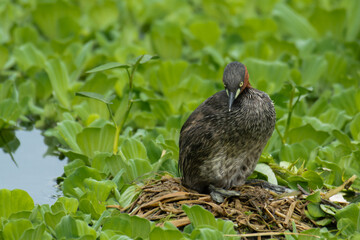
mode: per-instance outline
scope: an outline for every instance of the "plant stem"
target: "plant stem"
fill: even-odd
[[[285,142],[288,136],[288,133],[291,121],[291,118],[293,110],[293,100],[295,92],[295,88],[293,88],[291,92],[289,106],[289,111],[287,120],[285,130],[285,131],[283,138]]]
[[[114,138],[113,150],[113,154],[117,154],[118,150],[118,140],[124,125],[129,115],[133,102],[132,98],[133,86],[133,77],[137,66],[133,66],[131,73],[130,73],[128,69],[126,69],[127,71],[129,82],[129,92],[127,108],[126,112],[120,124],[121,125],[117,125],[114,119],[112,113],[111,115],[113,120],[116,127],[116,130]]]
[[[285,144],[286,142],[280,131],[281,130],[279,130],[277,125],[275,125],[275,129],[276,131],[280,137],[282,144]]]

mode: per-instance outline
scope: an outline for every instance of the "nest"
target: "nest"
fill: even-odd
[[[283,232],[287,230],[293,230],[294,223],[298,232],[316,227],[315,223],[306,217],[304,212],[307,202],[302,196],[277,198],[277,194],[257,186],[245,185],[234,189],[241,192],[241,197],[225,198],[224,202],[220,204],[215,203],[211,198],[210,195],[198,193],[188,189],[181,185],[180,179],[165,176],[157,180],[152,179],[143,186],[140,194],[133,204],[126,209],[121,209],[131,215],[136,215],[158,223],[159,226],[166,221],[169,221],[177,227],[181,228],[191,223],[182,209],[182,205],[199,205],[212,212],[215,217],[230,220],[235,223],[236,229],[239,233]]]

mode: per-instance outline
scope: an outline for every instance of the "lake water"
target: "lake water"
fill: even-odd
[[[44,142],[44,137],[42,136],[40,131],[35,129],[31,131],[16,131],[16,135],[20,142],[20,146],[13,155],[18,165],[18,168],[11,159],[10,155],[4,152],[0,148],[0,189],[21,189],[27,191],[36,204],[53,204],[56,200],[55,195],[59,195],[61,192],[57,191],[55,179],[63,174],[63,168],[66,164],[66,160],[60,161],[56,156],[43,156],[47,150],[47,147]]]

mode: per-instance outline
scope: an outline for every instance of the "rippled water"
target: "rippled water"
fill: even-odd
[[[12,190],[13,189],[22,189],[28,192],[36,204],[53,204],[57,199],[53,196],[58,194],[55,179],[63,174],[63,168],[66,163],[66,160],[60,161],[57,157],[51,156],[43,156],[47,149],[47,147],[44,142],[44,138],[39,130],[34,130],[30,131],[16,131],[16,135],[20,142],[20,146],[13,155],[18,165],[18,168],[11,159],[10,155],[0,150],[0,189],[4,188]]]

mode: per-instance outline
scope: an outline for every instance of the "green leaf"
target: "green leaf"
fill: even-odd
[[[81,132],[82,128],[83,129],[81,125],[78,123],[72,120],[65,120],[59,123],[58,123],[56,128],[59,134],[66,144],[68,146],[74,151],[76,152],[80,152],[80,149],[77,143],[76,142],[76,135]]]
[[[93,127],[84,128],[76,137],[76,141],[82,153],[91,158],[95,156],[97,152],[103,152],[112,153],[113,148],[113,144],[116,128],[109,124],[107,124],[102,128],[91,128]]]
[[[311,38],[315,39],[319,36],[317,32],[312,25],[308,22],[306,18],[297,13],[287,5],[283,3],[279,3],[275,5],[272,13],[275,19],[278,24],[280,29],[286,33],[290,34],[293,37],[302,39]]]
[[[70,109],[70,96],[69,98],[68,91],[70,82],[68,72],[66,66],[62,60],[58,59],[51,59],[45,63],[45,69],[48,75],[56,98],[62,106],[68,109]]]
[[[96,181],[98,180],[91,179],[89,178],[84,180],[84,183],[87,189],[88,188],[91,192],[95,193],[96,197],[98,201],[103,202],[108,198],[110,193],[116,188],[116,184],[110,180]]]
[[[142,238],[144,239],[149,237],[150,231],[150,222],[146,219],[135,216],[130,216],[127,214],[121,214],[118,216],[116,216],[109,218],[105,221],[102,229],[105,230],[111,229],[113,230],[120,231],[121,233],[126,235],[134,239],[139,238],[137,237]]]
[[[338,229],[343,231],[346,229],[350,230],[351,229],[360,232],[360,203],[355,203],[357,204],[350,204],[344,208],[337,211],[335,215],[335,217],[338,222]]]
[[[197,227],[208,226],[215,227],[216,229],[217,225],[215,219],[215,218],[212,213],[211,213],[200,206],[196,205],[190,207],[186,205],[183,205],[182,208],[189,218],[191,222],[195,228]]]
[[[360,28],[358,24],[353,24],[360,22],[360,5],[359,1],[355,0],[349,0],[346,5],[347,8],[346,13],[347,13],[346,20],[346,35],[345,37],[346,41],[354,41],[357,39]]]
[[[77,199],[73,198],[63,197],[59,197],[56,202],[62,203],[64,208],[65,209],[67,214],[75,214],[78,208],[79,203]]]
[[[130,65],[118,63],[116,62],[109,62],[111,63],[107,63],[94,68],[86,72],[88,73],[92,73],[96,72],[103,71],[115,68],[124,68],[126,69],[131,67]]]
[[[97,198],[96,194],[94,192],[88,191],[88,192],[81,196],[81,198],[79,202],[79,210],[84,213],[86,214],[90,214],[92,219],[99,219],[100,217],[106,209],[106,208],[103,202],[100,202]]]
[[[244,61],[244,63],[247,67],[252,85],[261,90],[265,91],[269,94],[273,93],[279,90],[279,86],[282,86],[285,81],[288,80],[290,73],[289,68],[286,64],[279,61],[273,61],[273,62],[261,60],[259,59],[249,58]]]
[[[0,104],[0,129],[4,127],[7,127],[8,125],[17,126],[16,122],[20,116],[21,115],[21,111],[20,107],[18,103],[12,99],[4,99],[6,100],[2,100]]]
[[[159,56],[155,55],[151,55],[145,54],[143,55],[142,55],[136,58],[134,61],[136,65],[139,64],[143,64],[151,60],[154,60],[159,59]]]
[[[122,152],[126,159],[147,159],[147,152],[145,147],[143,143],[133,138],[128,138],[124,140],[120,147],[120,151]]]
[[[166,59],[175,59],[180,57],[182,52],[182,36],[181,29],[178,24],[167,21],[155,21],[151,26],[151,30],[150,34],[152,43],[155,51],[161,58]]]
[[[320,204],[320,208],[326,213],[330,215],[334,216],[338,210],[332,206],[323,204]]]
[[[138,194],[140,189],[139,188],[139,187],[138,187],[134,185],[127,187],[126,190],[121,193],[119,201],[121,207],[126,207],[133,202],[133,200]]]
[[[94,92],[76,92],[75,94],[76,96],[80,96],[89,98],[98,100],[106,104],[112,104],[111,100],[108,99],[102,95]],[[113,98],[116,96],[111,97]]]
[[[301,69],[302,79],[302,83],[306,85],[311,85],[315,82],[319,81],[320,78],[324,73],[327,68],[327,64],[326,60],[324,56],[308,56],[303,58]]]
[[[0,69],[4,69],[3,68],[6,63],[8,59],[9,55],[8,49],[6,47],[0,46]]]
[[[306,170],[302,175],[308,182],[310,188],[313,189],[319,189],[323,187],[323,180],[319,174],[313,171],[309,170]]]
[[[63,185],[63,192],[65,196],[73,196],[77,198],[80,198],[86,191],[84,184],[84,180],[87,178],[91,178],[97,180],[101,180],[102,178],[100,173],[95,169],[84,166],[85,167],[80,167],[76,169],[73,173],[64,180]]]
[[[350,131],[353,139],[359,141],[360,141],[360,113],[358,113],[352,120],[350,124]]]
[[[270,183],[277,185],[278,183],[275,175],[273,171],[269,165],[262,163],[258,163],[255,168],[255,171],[259,172],[267,176],[267,181]]]
[[[20,238],[25,231],[33,227],[32,223],[27,219],[20,219],[16,220],[12,220],[5,224],[2,233],[4,239],[15,240],[20,239]]]
[[[22,235],[21,240],[34,239],[43,239],[46,227],[43,223],[39,225],[34,229],[29,229],[25,231]]]
[[[205,20],[201,19],[203,20],[196,20],[189,25],[189,29],[193,36],[197,39],[204,45],[215,45],[219,38],[221,34],[221,31],[219,26],[217,22],[215,21],[209,20]]]
[[[61,211],[62,212],[53,213],[49,212],[45,212],[44,216],[44,220],[47,226],[52,228],[52,230],[55,230],[55,228],[60,221],[66,214],[65,212]]]
[[[321,210],[320,205],[319,203],[309,203],[307,206],[307,208],[311,216],[315,218],[325,217],[327,215]]]
[[[25,43],[25,44],[16,49],[15,48],[14,55],[16,60],[19,65],[22,69],[26,71],[32,67],[33,67],[43,68],[45,65],[46,59],[43,53],[31,43]]]
[[[77,238],[81,236],[88,235],[93,237],[94,238],[96,237],[96,233],[95,230],[90,227],[83,221],[79,220],[75,220],[73,217],[69,216],[64,216],[61,220],[59,224],[58,224],[55,229],[57,239],[66,238]]]
[[[166,230],[159,227],[155,227],[151,232],[149,236],[149,238],[150,240],[167,239],[179,240],[183,238],[183,234],[178,230]]]
[[[17,189],[11,191],[7,189],[0,189],[0,217],[8,218],[11,214],[16,213],[21,211],[32,210],[34,207],[34,203],[32,199],[29,195],[28,193],[23,190]]]
[[[317,225],[321,226],[325,226],[330,224],[330,222],[331,224],[333,220],[330,218],[323,218],[323,219],[316,221],[315,221]]]
[[[320,191],[317,191],[315,192],[310,195],[306,197],[307,200],[313,203],[319,203],[321,200]]]
[[[219,230],[207,228],[196,228],[191,234],[191,239],[195,239],[210,240],[217,240],[224,239],[224,237],[222,233]]]

